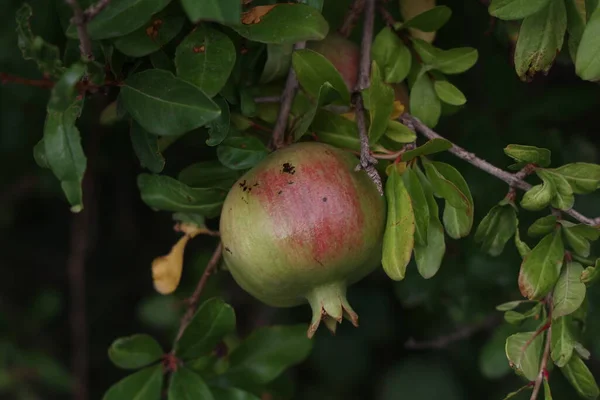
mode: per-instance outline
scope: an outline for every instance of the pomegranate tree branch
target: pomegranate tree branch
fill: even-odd
[[[105,8],[110,4],[111,0],[100,0],[96,3],[91,5],[84,11],[84,15],[86,19],[87,24],[88,23]]]
[[[459,146],[452,144],[452,146],[448,151],[454,155],[468,162],[472,165],[505,182],[511,187],[526,191],[533,187],[529,183],[525,182],[519,173],[515,174],[505,171],[495,166],[481,158]],[[439,138],[446,139],[424,124],[417,118],[407,113],[400,117],[401,121],[408,126],[412,125],[417,132],[430,139]],[[572,217],[582,223],[592,226],[600,225],[600,217],[596,218],[590,218],[583,215],[574,209],[569,209],[562,212]]]
[[[87,25],[88,21],[85,15],[84,11],[79,4],[77,0],[64,0],[73,10],[73,16],[70,22],[76,26],[80,43],[80,49],[82,56],[88,60],[93,60],[92,44],[89,35],[87,31]]]
[[[371,47],[373,39],[373,31],[375,11],[375,0],[365,0],[364,23],[360,52],[358,79],[351,98],[355,111],[357,126],[360,138],[361,148],[360,162],[357,166],[356,170],[364,169],[375,184],[381,195],[383,195],[382,181],[374,165],[379,161],[371,155],[364,113],[365,111],[364,104],[361,92],[369,87],[370,83],[371,51]]]
[[[534,387],[530,400],[536,400],[542,386],[543,380],[548,378],[547,366],[551,351],[551,341],[552,329],[550,325],[550,329],[547,330],[545,346],[540,365],[540,369]],[[546,299],[546,303],[548,306],[548,315],[547,317],[550,324],[551,324],[553,311],[552,294],[550,294]]]
[[[55,84],[54,82],[48,79],[35,80],[17,76],[5,73],[0,71],[0,83],[5,84],[12,83],[24,85],[49,89],[53,88]]]
[[[176,336],[175,342],[179,341],[185,330],[189,324],[195,312],[199,302],[200,296],[210,276],[217,267],[222,255],[222,242],[219,241],[219,243],[215,249],[212,256],[207,265],[205,270],[198,283],[193,293],[187,301],[188,306],[186,311],[180,322],[179,330]]]
[[[346,38],[350,36],[351,32],[355,26],[358,19],[360,15],[363,11],[365,4],[365,0],[355,0],[351,5],[346,14],[341,27],[338,30],[339,33]]]
[[[285,135],[289,116],[294,98],[298,87],[298,83],[295,72],[292,67],[290,67],[284,88],[281,97],[280,109],[273,131],[270,147],[273,149],[279,149],[285,145]],[[306,45],[306,42],[299,42],[294,45],[294,50],[304,49]]]

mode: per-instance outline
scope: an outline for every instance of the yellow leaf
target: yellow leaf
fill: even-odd
[[[178,232],[183,232],[185,235],[191,237],[189,238],[193,238],[196,236],[200,234],[208,233],[210,231],[204,226],[198,226],[194,224],[181,222],[182,223],[178,223],[175,227],[174,230]]]
[[[393,110],[390,119],[395,120],[397,119],[404,113],[405,109],[404,105],[398,100],[395,100],[393,104]]]
[[[179,284],[182,272],[183,262],[183,258],[185,247],[191,236],[184,234],[172,248],[170,253],[164,256],[155,258],[152,263],[152,275],[155,289],[162,294],[169,294],[175,291]]]
[[[252,24],[256,24],[260,22],[262,17],[272,10],[277,4],[273,5],[257,6],[242,14],[241,22],[247,25]]]

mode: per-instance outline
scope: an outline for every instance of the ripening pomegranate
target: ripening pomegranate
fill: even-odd
[[[308,41],[306,47],[319,53],[329,60],[336,68],[340,73],[350,91],[353,91],[357,81],[360,55],[360,49],[358,45],[336,32],[332,32],[326,36],[322,41]]]
[[[245,290],[264,303],[276,307],[290,307],[309,302],[314,314],[307,335],[312,338],[322,319],[332,333],[344,316],[358,327],[358,317],[346,299],[346,287],[361,279],[380,265],[382,237],[385,225],[385,201],[364,171],[354,171],[359,160],[349,153],[322,143],[307,142],[294,144],[273,153],[238,180],[224,202],[220,225],[224,261],[236,282]]]

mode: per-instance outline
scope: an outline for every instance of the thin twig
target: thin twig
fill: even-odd
[[[273,149],[277,149],[282,148],[285,144],[285,136],[288,120],[292,105],[298,86],[298,82],[294,70],[290,67],[283,92],[281,96],[281,101],[279,113],[273,131],[270,147]],[[306,42],[299,42],[294,45],[294,50],[304,49],[306,45]]]
[[[193,293],[187,302],[188,307],[180,322],[179,330],[176,336],[175,342],[179,341],[185,330],[189,324],[195,312],[202,292],[210,276],[217,267],[222,255],[222,244],[220,241],[219,243],[214,251],[212,256],[207,265],[205,270],[198,283]]]
[[[551,351],[551,344],[552,328],[547,330],[546,341],[543,355],[541,360],[539,373],[537,378],[535,384],[530,400],[536,400],[541,388],[543,381],[547,376],[547,366]],[[546,304],[548,305],[548,315],[547,317],[550,324],[551,324],[553,311],[552,294],[549,294],[546,300]]]
[[[89,6],[84,12],[85,17],[86,19],[87,24],[88,23],[105,8],[110,4],[111,0],[99,0],[98,2]]]
[[[365,109],[361,92],[369,87],[370,83],[369,79],[371,66],[371,47],[373,39],[373,31],[375,11],[375,0],[366,0],[364,10],[364,22],[360,52],[360,59],[358,77],[351,100],[355,109],[356,121],[361,143],[361,150],[360,161],[356,168],[357,171],[363,169],[373,181],[381,195],[383,195],[383,189],[381,179],[378,172],[375,167],[378,161],[371,154],[364,113]]]
[[[83,57],[89,60],[93,60],[94,56],[93,56],[91,40],[87,31],[87,23],[88,21],[85,15],[83,10],[80,6],[77,0],[64,0],[73,10],[74,15],[71,19],[71,22],[76,26],[80,43],[80,50]]]
[[[17,76],[2,72],[0,72],[0,83],[5,84],[12,83],[24,85],[49,89],[53,88],[56,82],[47,79],[35,80]]]
[[[405,348],[414,350],[429,349],[443,349],[453,343],[470,338],[475,334],[481,331],[489,329],[497,325],[502,320],[496,315],[492,315],[482,321],[471,325],[462,327],[456,331],[436,338],[431,340],[423,341],[417,341],[412,338],[405,343]]]
[[[351,5],[344,18],[342,25],[338,30],[341,35],[345,37],[349,37],[352,31],[356,24],[358,19],[364,8],[365,4],[365,0],[355,0]]]
[[[529,190],[532,186],[515,174],[505,171],[493,165],[481,158],[459,146],[452,144],[452,146],[448,151],[458,157],[468,162],[478,168],[497,178],[502,180],[512,187],[525,191]],[[405,112],[400,118],[403,123],[408,124],[412,124],[417,132],[430,139],[439,138],[447,140],[424,124],[417,118]],[[562,212],[572,217],[582,223],[592,226],[600,225],[600,217],[594,219],[585,216],[573,209],[570,209]]]

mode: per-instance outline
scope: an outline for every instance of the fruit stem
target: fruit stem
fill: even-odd
[[[346,284],[343,282],[336,282],[326,285],[320,286],[312,290],[306,297],[312,309],[313,315],[312,320],[307,332],[307,337],[312,338],[319,326],[322,319],[329,331],[335,334],[337,323],[341,323],[344,317],[350,321],[356,328],[358,325],[358,316],[349,304],[346,297]]]

